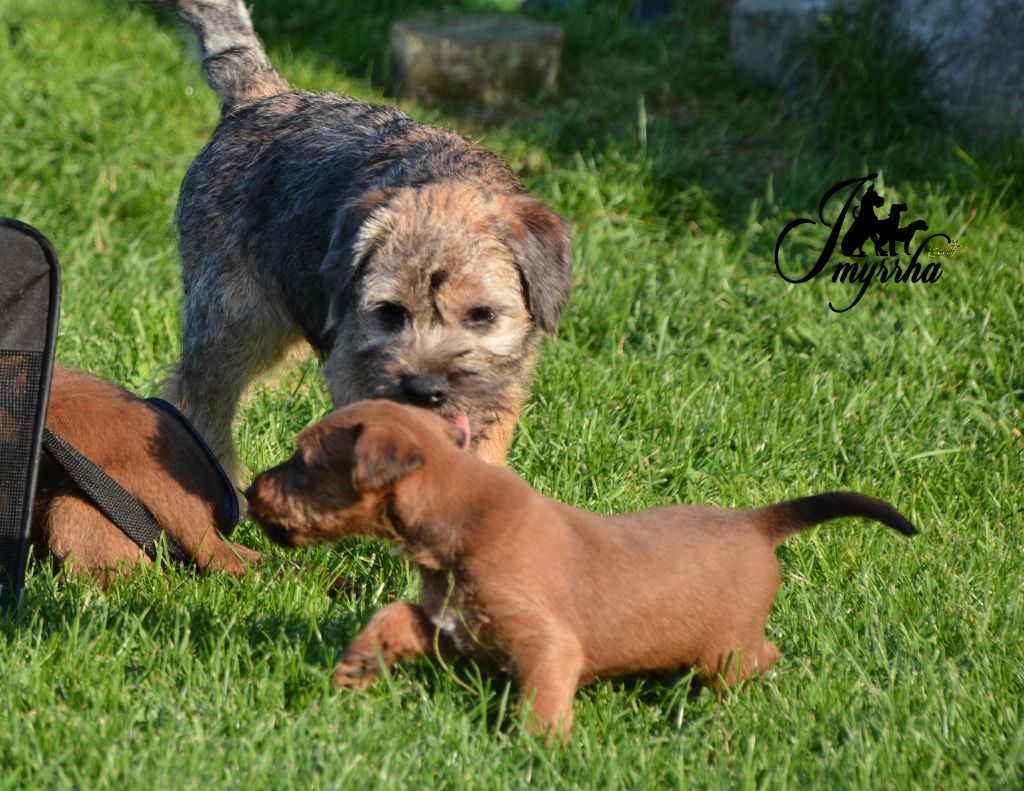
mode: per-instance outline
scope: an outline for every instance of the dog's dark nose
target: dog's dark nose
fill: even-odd
[[[243,495],[246,500],[251,500],[254,493],[255,489],[254,485],[250,485],[244,492]]]
[[[401,394],[409,403],[423,407],[436,407],[443,404],[448,394],[448,383],[444,378],[437,376],[425,376],[407,375],[401,379]]]

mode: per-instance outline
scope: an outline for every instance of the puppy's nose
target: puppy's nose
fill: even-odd
[[[403,396],[409,403],[423,407],[436,407],[443,404],[448,394],[448,383],[444,378],[437,376],[427,376],[405,375],[401,381],[401,391]]]
[[[243,493],[244,498],[247,500],[251,500],[253,495],[255,491],[255,485],[250,485]]]

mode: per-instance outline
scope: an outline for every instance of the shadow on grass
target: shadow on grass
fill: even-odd
[[[190,568],[151,566],[128,577],[118,578],[104,591],[87,581],[65,575],[46,561],[31,564],[30,579],[16,613],[0,618],[0,632],[10,639],[19,630],[33,629],[40,639],[68,633],[68,629],[141,635],[158,644],[186,629],[196,657],[203,660],[216,655],[221,644],[239,638],[254,652],[283,643],[304,646],[305,662],[325,669],[333,664],[337,648],[353,637],[375,607],[359,603],[351,594],[342,594],[342,607],[326,604],[330,614],[319,618],[286,587],[298,585],[298,579],[283,579],[299,569],[290,559],[271,556],[242,579],[218,573],[201,574]],[[336,595],[324,581],[323,569],[313,569],[302,581],[302,591],[317,585],[325,602]]]
[[[649,710],[639,721],[647,724],[645,735],[675,736],[701,723],[718,702],[707,686],[696,681],[689,670],[639,673],[608,679],[600,679],[579,689],[574,698],[575,727],[588,728],[598,727],[595,718],[603,721],[610,711],[628,712],[637,708]],[[494,668],[483,668],[473,661],[460,658],[448,659],[444,664],[425,658],[409,665],[399,665],[391,670],[391,680],[378,680],[378,684],[392,684],[404,678],[417,685],[427,699],[451,699],[488,733],[509,737],[524,736],[526,702],[513,674]]]

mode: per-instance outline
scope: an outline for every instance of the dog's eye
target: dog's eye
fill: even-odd
[[[405,307],[397,303],[387,302],[379,304],[374,310],[373,313],[379,324],[386,330],[391,331],[396,331],[402,329],[409,319],[409,313]]]
[[[484,306],[471,309],[466,316],[466,322],[469,326],[479,328],[486,327],[493,324],[497,318],[497,314],[493,308]]]

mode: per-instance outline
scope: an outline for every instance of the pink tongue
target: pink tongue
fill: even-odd
[[[463,431],[464,438],[463,441],[463,449],[468,449],[470,444],[471,430],[468,413],[464,411],[461,411],[454,415],[446,417],[448,421]]]

